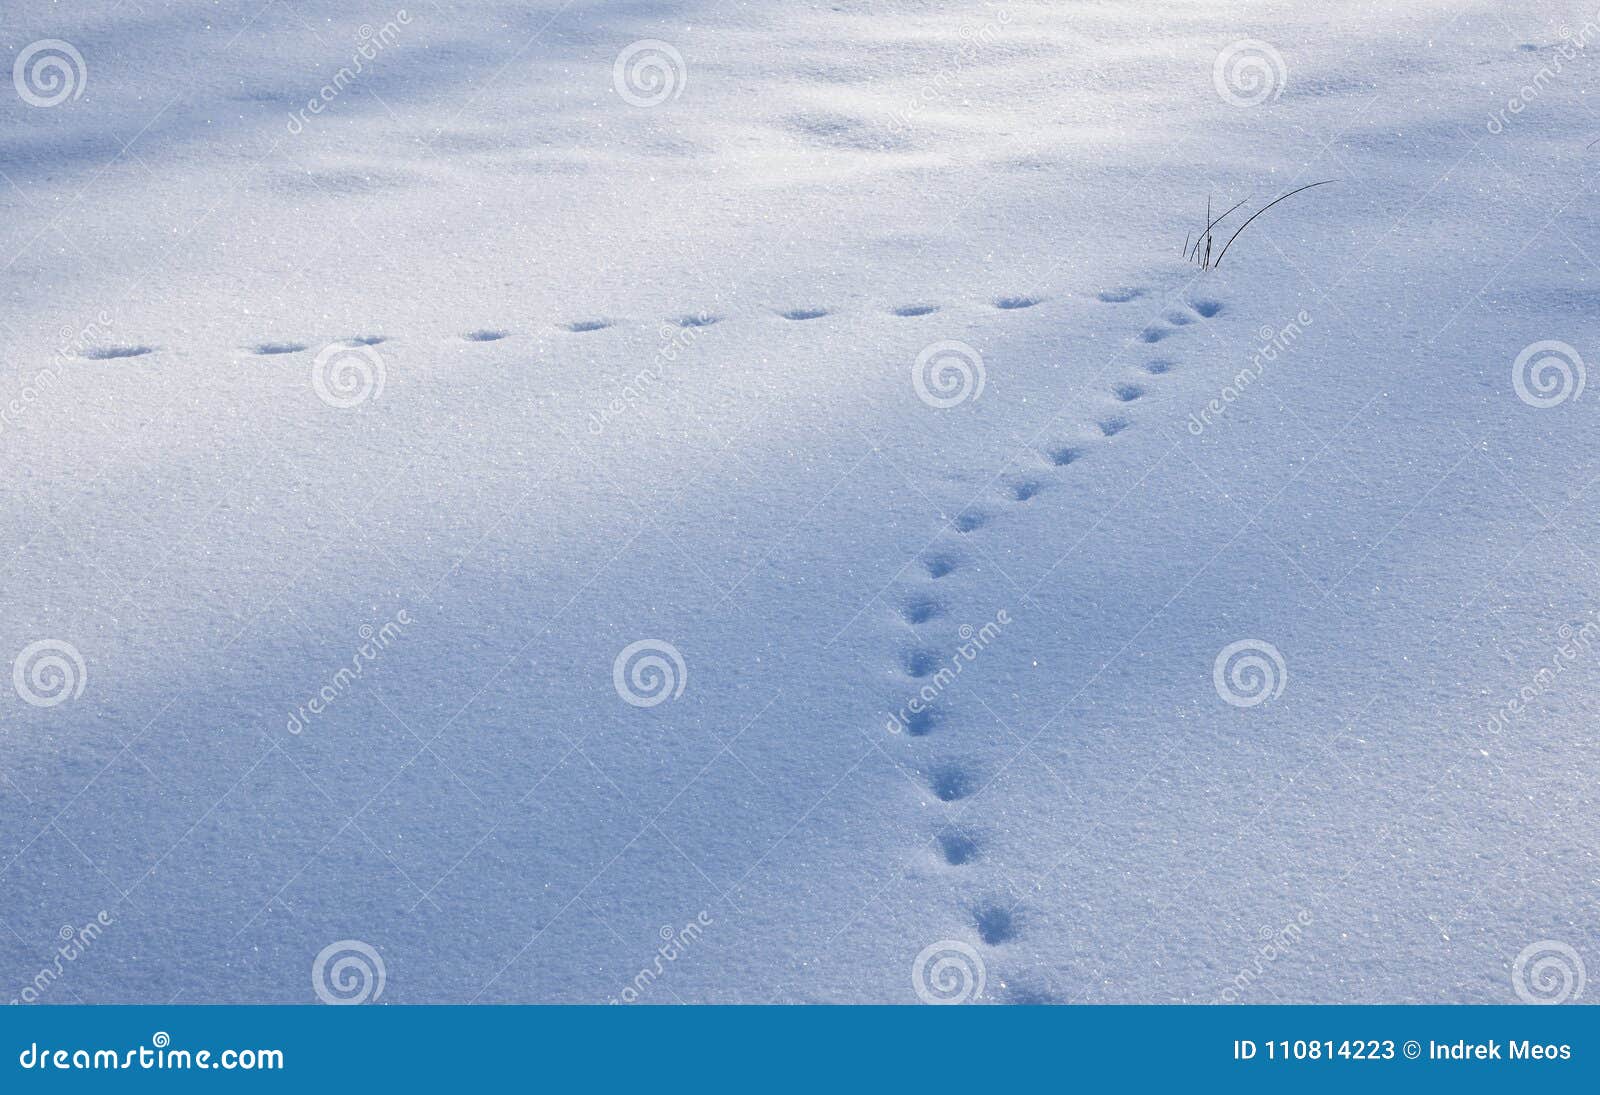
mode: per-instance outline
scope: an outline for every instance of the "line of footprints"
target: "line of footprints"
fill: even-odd
[[[957,576],[966,564],[958,545],[961,538],[991,526],[1000,509],[967,507],[955,516],[941,535],[949,543],[930,549],[920,560],[920,573],[913,588],[898,599],[899,616],[912,630],[945,614],[945,605],[936,593],[937,584]],[[947,819],[934,835],[933,843],[942,861],[952,867],[968,867],[982,860],[983,845],[979,831],[960,823],[961,807],[951,805]],[[979,940],[987,947],[998,947],[1018,937],[1020,902],[991,901],[972,905],[968,912]],[[963,763],[950,763],[928,769],[928,788],[941,803],[954,804],[981,791],[985,784],[978,769]],[[1187,325],[1219,314],[1223,306],[1217,301],[1197,300],[1178,305],[1164,315],[1164,321],[1146,327],[1139,337],[1146,344],[1161,343]],[[939,670],[945,659],[924,645],[911,645],[899,653],[899,669],[914,687]],[[902,725],[909,736],[917,739],[950,729],[942,710],[935,704],[907,713]],[[1026,476],[1005,480],[1001,489],[1002,504],[1025,504],[1038,495],[1046,483]],[[1040,454],[1058,473],[1087,455],[1081,445],[1046,446]],[[1006,999],[1019,1003],[1052,1003],[1049,993],[1015,985],[1007,986]],[[1097,421],[1099,432],[1108,439],[1133,425],[1128,416],[1112,414]],[[1123,403],[1133,403],[1146,393],[1140,383],[1120,382],[1112,385],[1110,394]],[[1143,364],[1143,373],[1157,377],[1174,369],[1173,361],[1156,357]],[[1140,289],[1101,292],[1099,299],[1110,302],[1130,301],[1144,294]]]
[[[89,360],[110,360],[143,356],[157,352],[160,347],[144,344],[109,344],[88,348],[82,355]],[[300,353],[313,349],[312,343],[292,340],[254,342],[242,348],[249,354],[268,357]],[[557,329],[572,334],[591,333],[619,326],[621,321],[609,318],[588,318],[557,325]],[[686,329],[709,327],[723,321],[724,317],[707,312],[673,317],[665,322]],[[788,321],[801,322],[819,319],[837,313],[824,307],[803,307],[778,311],[774,314]],[[459,337],[469,343],[491,343],[514,337],[510,329],[488,328],[464,332]],[[1045,299],[1037,296],[1002,296],[989,302],[996,310],[1009,311],[1031,308]],[[912,303],[887,309],[888,314],[898,317],[921,317],[939,312],[940,306],[928,303]],[[1104,290],[1096,295],[1098,300],[1113,303],[1130,301],[1146,294],[1142,288]],[[338,339],[341,344],[356,346],[376,346],[389,340],[385,335],[367,334]],[[1194,318],[1186,313],[1175,313],[1169,318],[1175,326],[1190,322]],[[1169,331],[1165,328],[1154,328],[1145,335],[1147,341],[1157,341]],[[1196,305],[1200,316],[1212,315],[1203,309],[1209,305]]]

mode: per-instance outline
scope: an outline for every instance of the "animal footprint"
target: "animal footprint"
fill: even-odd
[[[108,360],[141,356],[155,352],[152,347],[140,345],[130,346],[108,346],[89,349],[84,356],[90,360]]]
[[[1211,318],[1223,311],[1223,303],[1210,300],[1198,300],[1191,303],[1191,307],[1203,318]]]
[[[1156,327],[1145,328],[1140,337],[1141,341],[1151,345],[1171,336],[1174,332],[1168,328]]]
[[[929,577],[933,579],[943,578],[958,569],[958,561],[953,557],[946,555],[936,555],[924,558],[923,565]]]
[[[779,313],[783,318],[795,321],[802,321],[820,318],[829,314],[828,309],[818,308],[798,308]]]
[[[268,342],[257,344],[249,348],[251,353],[260,356],[273,356],[294,353],[303,351],[308,348],[304,344],[289,342]]]
[[[953,522],[955,528],[962,533],[969,533],[985,525],[988,521],[988,517],[981,512],[968,510],[958,515]]]
[[[927,736],[940,721],[940,717],[933,708],[923,708],[922,710],[908,714],[904,721],[908,733],[915,737]]]
[[[387,337],[379,335],[367,335],[363,336],[355,336],[341,340],[344,345],[355,346],[373,346],[381,344],[387,341]]]
[[[934,794],[942,801],[948,802],[963,799],[975,793],[979,788],[979,782],[974,774],[962,766],[952,765],[940,768],[934,771],[930,780],[930,786]]]
[[[938,666],[940,661],[939,656],[932,652],[924,649],[914,649],[905,653],[902,660],[904,669],[907,675],[913,678],[923,678],[932,674]]]
[[[1111,437],[1128,428],[1131,424],[1127,419],[1119,417],[1111,417],[1100,422],[1099,426],[1104,436]]]
[[[698,314],[682,316],[675,320],[676,324],[682,328],[697,328],[706,327],[720,322],[720,317],[703,312]]]
[[[932,314],[938,310],[937,306],[928,304],[911,304],[892,309],[892,314],[899,317],[914,317]]]
[[[942,857],[947,864],[954,866],[964,865],[975,859],[979,853],[979,847],[975,838],[967,833],[957,829],[948,829],[938,834],[937,840]]]
[[[918,624],[926,622],[944,614],[944,606],[936,600],[929,598],[916,598],[905,603],[900,610],[902,618],[907,622],[913,624]]]
[[[974,913],[975,924],[981,940],[992,947],[1006,942],[1016,937],[1016,919],[1010,907],[998,904],[990,904],[978,908]]]
[[[564,326],[565,330],[572,333],[586,333],[605,329],[614,326],[614,321],[596,318],[569,323]]]
[[[1043,489],[1043,484],[1035,480],[1017,480],[1007,485],[1006,492],[1011,499],[1017,502],[1025,502],[1036,496]]]
[[[1145,371],[1153,375],[1161,375],[1169,372],[1175,367],[1172,362],[1165,360],[1154,360],[1147,363],[1144,367]]]
[[[1128,383],[1114,385],[1112,392],[1118,400],[1124,402],[1131,402],[1142,397],[1144,393],[1143,389],[1137,385]]]
[[[1097,294],[1097,300],[1108,303],[1123,303],[1132,301],[1145,295],[1146,290],[1136,287],[1120,287],[1103,290]]]
[[[1071,447],[1060,447],[1048,451],[1046,455],[1055,466],[1066,466],[1078,460],[1082,455],[1079,450]]]
[[[488,342],[497,341],[508,337],[508,332],[497,330],[482,329],[466,333],[463,337],[466,341],[477,342]]]
[[[1040,303],[1042,298],[1026,296],[1008,296],[996,299],[993,303],[996,308],[1004,310],[1016,310],[1032,307]]]

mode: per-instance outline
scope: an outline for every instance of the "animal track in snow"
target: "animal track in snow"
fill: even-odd
[[[130,346],[108,346],[92,348],[83,355],[90,360],[109,360],[141,356],[153,353],[155,348],[143,345],[134,345]]]
[[[1025,923],[1015,903],[992,901],[968,907],[971,923],[983,945],[995,948],[1018,938]],[[981,756],[973,763],[946,763],[925,769],[928,787],[939,801],[950,804],[976,795],[983,786]],[[1222,310],[1220,302],[1198,301],[1190,309],[1168,309],[1163,319],[1140,330],[1138,339],[1148,344],[1177,335],[1200,318],[1209,318]],[[933,837],[939,854],[948,866],[964,866],[979,858],[980,844],[968,831],[953,825],[938,830]],[[1001,495],[1019,503],[1036,498],[1049,482],[1049,477],[1018,473],[1010,467],[998,478]],[[915,680],[937,673],[941,661],[932,648],[916,646],[900,653],[902,669]],[[916,591],[898,603],[902,620],[917,625],[945,612],[944,605]],[[957,533],[969,533],[989,523],[1000,511],[987,507],[961,509],[950,523]],[[1071,465],[1085,455],[1082,443],[1042,446],[1040,456],[1058,469]],[[1055,993],[1012,982],[1005,994],[1006,1003],[1059,1003]],[[923,737],[945,721],[946,714],[926,708],[903,722],[911,738]],[[929,554],[920,561],[928,579],[942,579],[960,569],[956,555]],[[1147,395],[1144,384],[1120,380],[1109,385],[1109,393],[1119,402],[1130,405]],[[1110,438],[1133,425],[1128,416],[1110,415],[1094,423],[1104,437]],[[1112,288],[1097,294],[1101,302],[1124,303],[1147,294],[1141,288]],[[1173,361],[1165,357],[1147,360],[1142,371],[1153,378],[1174,369]],[[1036,298],[1015,297],[993,300],[994,307],[1006,310],[1029,307],[1039,302]],[[911,313],[911,307],[893,310],[896,315]]]
[[[916,597],[906,602],[900,609],[902,617],[907,623],[918,624],[926,622],[944,614],[944,607],[940,602],[932,598],[922,597]]]
[[[1120,287],[1100,291],[1097,295],[1098,300],[1108,303],[1124,303],[1132,301],[1145,295],[1146,291],[1138,287]]]
[[[978,843],[973,836],[959,829],[951,828],[940,832],[936,838],[943,858],[946,863],[953,866],[965,865],[975,859],[979,853]]]
[[[991,904],[979,907],[974,913],[975,924],[981,940],[986,944],[992,946],[1007,942],[1015,937],[1016,933],[1015,917],[1011,908],[1000,904]]]
[[[1188,311],[1174,310],[1165,315],[1166,324],[1149,326],[1140,336],[1146,342],[1157,342],[1175,333],[1175,327],[1194,322],[1194,318]],[[259,356],[271,356],[301,352],[310,348],[309,344],[295,341],[268,341],[245,346],[246,351]],[[1047,297],[1032,295],[1008,295],[991,299],[988,303],[1000,311],[1013,311],[1031,308],[1044,302]],[[1096,299],[1110,303],[1124,303],[1148,296],[1150,291],[1143,287],[1126,286],[1104,289],[1095,294]],[[618,319],[596,317],[558,324],[556,328],[572,333],[588,333],[621,325]],[[908,318],[926,316],[942,311],[940,305],[925,300],[888,308],[889,315]],[[105,347],[85,355],[94,360],[139,356],[154,352],[154,347],[136,345],[125,347]],[[673,317],[665,321],[684,328],[698,328],[720,323],[726,317],[704,312]],[[834,310],[824,307],[796,307],[776,312],[783,318],[793,321],[813,320],[834,314]],[[486,328],[463,333],[461,337],[470,342],[492,342],[511,337],[511,329]],[[1219,302],[1202,298],[1188,303],[1188,307],[1202,318],[1209,318],[1219,313],[1224,306]],[[337,345],[374,346],[389,340],[383,335],[360,335],[336,340]]]
[[[1043,298],[1027,296],[1007,296],[996,299],[993,303],[995,307],[1002,310],[1018,310],[1032,307],[1040,303]]]
[[[1017,502],[1025,502],[1035,497],[1043,488],[1043,484],[1037,480],[1027,479],[1021,479],[1007,484],[1005,491],[1008,497]]]
[[[980,783],[974,774],[965,767],[958,765],[948,765],[937,769],[931,774],[930,785],[933,792],[941,801],[950,802],[965,798],[973,794],[979,789]]]

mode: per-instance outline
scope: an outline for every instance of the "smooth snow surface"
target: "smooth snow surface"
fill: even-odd
[[[1563,994],[1599,961],[1600,452],[1583,357],[1600,360],[1600,114],[1600,12],[1575,3],[932,2],[669,3],[268,0],[7,4],[0,104],[0,482],[4,550],[0,653],[15,671],[0,703],[0,990],[39,1002],[874,1002],[1487,1002]],[[1206,215],[1248,198],[1225,230],[1285,190],[1329,178],[1257,219],[1209,273],[1179,255]]]

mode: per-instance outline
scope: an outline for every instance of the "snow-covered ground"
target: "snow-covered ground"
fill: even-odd
[[[551,1001],[1478,1002],[1576,998],[1599,954],[1600,458],[1582,358],[1600,357],[1600,113],[1600,10],[1578,4],[840,0],[823,4],[280,0],[8,1],[0,29],[11,85],[0,83],[1,656],[14,667],[0,726],[0,998],[47,1002]],[[1256,220],[1214,271],[1179,255],[1206,213],[1327,179]]]

